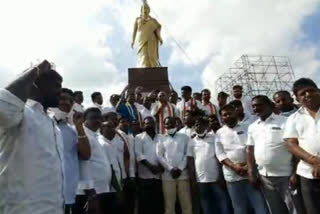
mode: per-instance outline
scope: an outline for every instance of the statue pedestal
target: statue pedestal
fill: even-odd
[[[130,68],[129,67],[128,72],[129,91],[133,93],[137,86],[141,86],[143,87],[143,91],[144,93],[148,93],[152,91],[153,90],[157,89],[161,91],[165,91],[169,96],[170,90],[171,92],[170,87],[168,76],[168,68],[166,67],[154,67],[150,68]]]

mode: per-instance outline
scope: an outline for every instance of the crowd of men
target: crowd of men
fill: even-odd
[[[120,95],[114,94],[110,96],[110,106],[103,106],[103,95],[99,92],[94,92],[91,97],[92,105],[84,109],[82,92],[61,87],[63,79],[46,60],[38,65],[27,70],[0,92],[0,214],[7,214],[141,214],[211,214],[215,213],[220,214],[320,214],[320,208],[320,156],[320,91],[317,86],[311,79],[303,78],[296,80],[292,87],[292,92],[277,91],[271,99],[263,95],[252,97],[244,96],[240,85],[234,85],[232,95],[219,91],[216,103],[212,103],[210,90],[206,89],[194,94],[190,86],[181,87],[181,99],[175,91],[168,93],[156,90],[144,95],[140,86],[132,93],[126,87]],[[292,93],[297,101],[295,105]]]

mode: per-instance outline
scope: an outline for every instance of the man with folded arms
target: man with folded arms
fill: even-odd
[[[154,121],[153,117],[148,117],[144,119],[144,132],[136,136],[135,147],[136,158],[138,163],[138,177],[139,191],[138,204],[139,214],[148,214],[152,213],[157,214],[163,214],[163,200],[161,180],[161,175],[164,169],[160,164],[157,157],[156,150],[157,145],[161,142],[162,136],[156,133],[155,121]]]
[[[192,210],[190,189],[190,185],[187,167],[187,148],[190,138],[184,134],[178,133],[175,124],[175,117],[167,117],[164,121],[165,125],[166,133],[163,137],[163,140],[157,144],[157,156],[159,161],[165,170],[162,176],[162,181],[164,198],[165,208],[165,214],[175,214],[175,205],[177,194],[179,199],[182,211],[183,214],[192,214]]]
[[[200,200],[203,213],[204,214],[218,213],[223,214],[230,214],[228,193],[226,191],[221,185],[220,180],[223,176],[219,173],[221,172],[220,168],[221,166],[218,161],[216,157],[215,150],[215,136],[208,134],[207,128],[208,126],[208,121],[205,119],[200,117],[195,120],[195,129],[196,135],[190,142],[188,148],[188,160],[189,172],[193,188],[193,192],[197,192],[197,183],[200,191]],[[195,197],[198,197],[197,193]]]
[[[267,206],[260,190],[249,183],[247,172],[246,147],[248,124],[239,124],[236,114],[234,106],[227,104],[220,111],[222,119],[225,125],[217,131],[216,138],[216,154],[218,159],[223,165],[223,171],[224,177],[227,183],[227,188],[231,199],[235,214],[246,214],[250,213],[252,207],[255,214],[264,214],[268,213]]]
[[[320,193],[320,125],[320,92],[318,86],[310,79],[302,78],[293,83],[293,91],[298,102],[302,104],[302,107],[288,118],[285,129],[283,138],[287,141],[289,147],[289,151],[300,160],[297,167],[297,173],[300,177],[301,185],[301,191],[304,204],[308,214],[316,214],[320,213],[320,204],[318,200]]]

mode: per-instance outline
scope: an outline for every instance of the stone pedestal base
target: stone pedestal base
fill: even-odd
[[[135,89],[138,85],[143,87],[143,93],[148,93],[152,91],[153,90],[157,89],[161,91],[165,91],[168,95],[170,92],[170,86],[168,78],[168,68],[166,67],[155,67],[151,68],[129,68],[128,71],[129,91],[133,93]]]

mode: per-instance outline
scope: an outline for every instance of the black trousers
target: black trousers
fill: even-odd
[[[65,214],[73,214],[73,210],[74,204],[65,204]]]
[[[98,194],[98,197],[100,208],[103,214],[118,214],[117,209],[118,209],[116,201],[116,193],[101,193],[103,194]],[[84,209],[85,205],[87,202],[87,196],[83,195],[77,195],[76,200],[76,202],[74,206],[72,206],[72,212],[66,213],[67,214],[87,214]]]
[[[320,180],[316,179],[309,179],[302,177],[300,177],[301,186],[301,190],[303,202],[306,210],[307,214],[319,214],[320,212],[320,204],[319,200],[320,196]]]
[[[163,199],[162,187],[162,183],[161,180],[155,179],[138,179],[138,213],[141,214],[163,214],[164,210]]]
[[[122,209],[119,213],[118,211],[118,214],[124,213],[122,214],[134,214],[135,212],[135,204],[137,196],[137,188],[135,179],[130,178],[127,179],[123,180],[123,194]]]
[[[74,206],[73,207],[72,214],[86,214],[84,208],[84,207],[87,202],[87,196],[83,195],[77,195],[76,198],[76,202]]]

